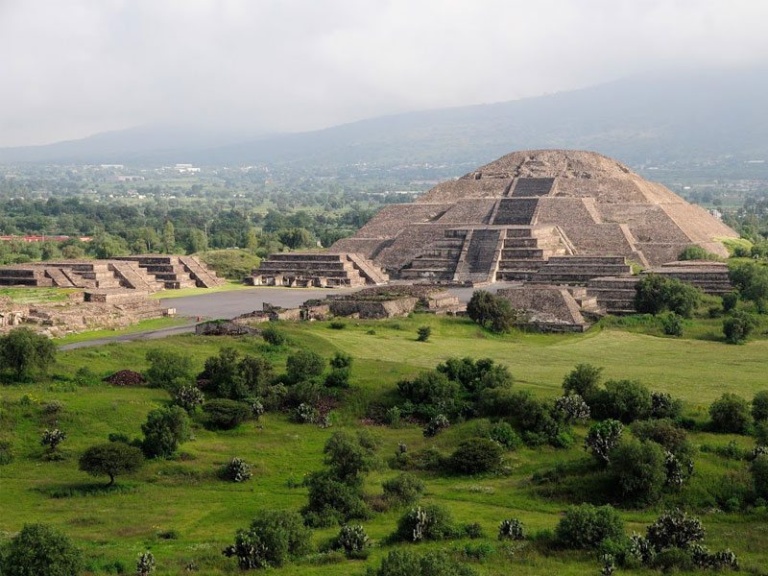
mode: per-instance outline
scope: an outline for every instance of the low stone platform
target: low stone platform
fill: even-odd
[[[254,270],[248,282],[253,285],[286,286],[293,287],[353,287],[385,284],[390,279],[383,271],[369,260],[360,255],[351,253],[286,252],[273,254],[262,261],[258,269]]]
[[[523,286],[498,290],[497,295],[509,301],[512,308],[520,313],[517,325],[531,326],[541,331],[552,332],[583,332],[590,326],[582,314],[581,306],[566,287],[537,285],[535,286]]]

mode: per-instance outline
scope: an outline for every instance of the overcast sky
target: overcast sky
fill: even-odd
[[[636,74],[666,68],[743,65],[768,60],[768,2],[761,0],[0,0],[0,146],[29,145],[82,137],[103,131],[156,123],[239,127],[262,131],[307,130],[394,112],[509,100],[581,87]]]

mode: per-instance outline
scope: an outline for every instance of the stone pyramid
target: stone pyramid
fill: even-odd
[[[674,261],[685,247],[695,244],[715,254],[727,256],[722,239],[737,238],[738,234],[700,207],[691,205],[662,185],[649,182],[616,161],[591,151],[540,150],[513,152],[458,179],[439,184],[412,203],[385,207],[352,237],[338,241],[330,249],[334,252],[354,252],[369,258],[395,278],[470,281],[529,280],[545,263],[554,266],[565,262],[594,264],[602,258],[606,268],[600,274],[611,275],[610,266],[630,260],[646,267]]]

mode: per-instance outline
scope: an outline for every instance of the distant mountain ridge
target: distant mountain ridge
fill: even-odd
[[[421,163],[458,163],[476,165],[518,149],[555,148],[594,150],[634,166],[665,162],[708,162],[730,157],[742,161],[768,158],[768,65],[746,69],[635,77],[584,89],[501,103],[422,111],[369,119],[316,131],[246,138],[244,134],[198,130],[191,128],[141,128],[101,134],[80,140],[35,147],[0,149],[0,163],[84,163],[162,164],[190,161],[200,165],[295,164],[332,167],[360,163],[386,166]]]

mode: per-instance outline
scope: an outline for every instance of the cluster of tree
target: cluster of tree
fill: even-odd
[[[45,373],[56,360],[56,347],[52,340],[25,327],[20,327],[12,330],[6,334],[0,336],[0,371],[7,372],[13,375],[16,380],[26,380],[36,372]]]

